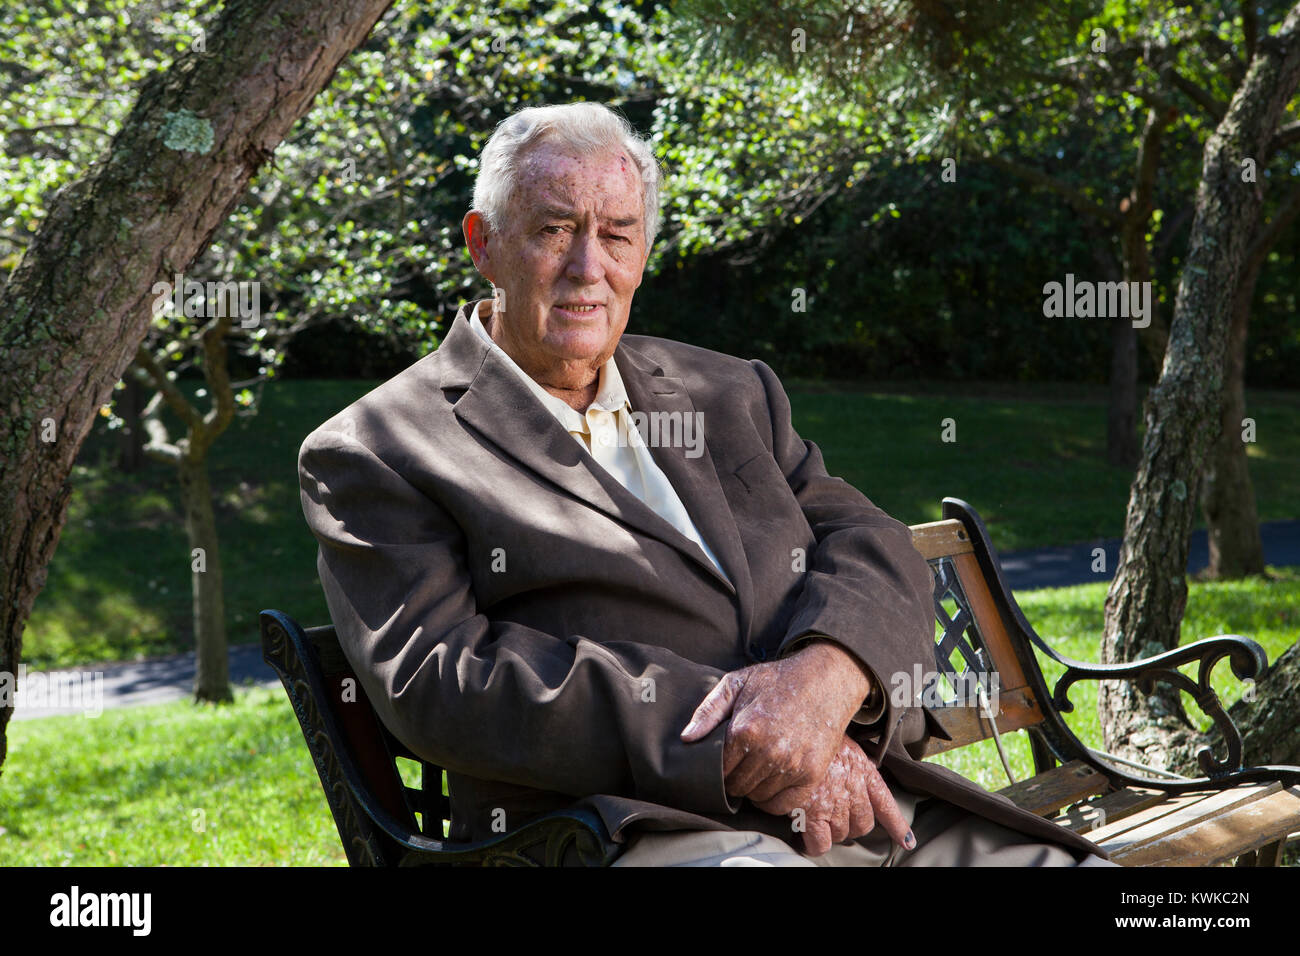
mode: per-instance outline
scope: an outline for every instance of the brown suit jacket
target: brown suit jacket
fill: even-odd
[[[471,329],[462,310],[438,349],[325,422],[304,441],[298,461],[305,518],[319,542],[318,572],[341,645],[384,722],[414,753],[448,769],[453,839],[481,838],[553,809],[581,804],[595,809],[618,839],[625,827],[758,829],[795,843],[789,821],[728,798],[722,782],[723,725],[703,741],[685,745],[678,737],[696,706],[722,674],[781,654],[809,632],[828,635],[868,665],[888,686],[893,673],[933,668],[932,575],[905,527],[848,484],[827,474],[819,448],[795,434],[787,396],[769,366],[668,340],[625,333],[614,355],[634,410],[702,413],[706,448],[697,458],[682,446],[651,449],[734,586],[719,574],[702,551],[605,472]],[[898,786],[944,799],[1027,834],[1096,853],[1096,846],[937,765],[913,759],[936,725],[921,707],[898,708],[891,700],[879,722],[849,729]]]

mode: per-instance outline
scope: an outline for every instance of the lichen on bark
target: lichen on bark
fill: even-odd
[[[211,150],[214,140],[213,124],[208,120],[198,116],[188,109],[165,113],[163,129],[160,134],[164,146],[172,150],[194,152],[205,155]]]

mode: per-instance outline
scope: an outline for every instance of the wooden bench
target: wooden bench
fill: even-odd
[[[1278,865],[1288,834],[1300,831],[1300,767],[1241,767],[1241,738],[1208,685],[1211,669],[1226,656],[1239,679],[1257,679],[1267,664],[1259,644],[1237,636],[1213,637],[1128,665],[1094,665],[1059,656],[1033,631],[1007,588],[981,519],[968,504],[950,497],[943,502],[944,520],[912,527],[915,543],[935,572],[936,670],[920,676],[927,686],[918,688],[951,739],[930,738],[926,758],[992,737],[1003,752],[1002,735],[1023,730],[1029,737],[1035,775],[1000,791],[1018,805],[1088,836],[1122,865]],[[621,850],[590,811],[562,811],[546,815],[510,833],[474,844],[452,843],[443,836],[450,813],[442,769],[418,759],[381,724],[344,657],[332,626],[304,629],[282,612],[266,609],[260,616],[264,657],[282,679],[303,731],[351,865],[608,865]],[[1224,737],[1225,760],[1202,752],[1203,778],[1176,778],[1126,765],[1085,746],[1064,723],[1070,686],[1083,679],[1125,679],[1148,689],[1153,681],[1168,681],[1191,693]],[[1035,656],[1034,647],[1066,670],[1050,692]],[[1200,665],[1196,682],[1176,670],[1191,662]]]
[[[1246,865],[1278,865],[1287,836],[1300,830],[1300,767],[1242,767],[1241,738],[1209,684],[1212,668],[1226,657],[1239,680],[1257,680],[1267,665],[1265,652],[1256,642],[1237,636],[1210,637],[1131,664],[1099,665],[1071,660],[1057,653],[1033,630],[1007,587],[982,520],[967,503],[947,497],[943,503],[944,520],[912,527],[914,543],[934,569],[937,628],[935,675],[944,674],[952,692],[936,713],[952,740],[930,738],[925,757],[996,736],[1021,729],[1029,736],[1035,776],[999,791],[1022,807],[1088,836],[1122,865],[1212,865],[1237,860]],[[1133,680],[1148,694],[1154,682],[1167,682],[1190,693],[1221,735],[1227,752],[1222,761],[1205,749],[1198,755],[1205,777],[1177,778],[1127,765],[1082,744],[1060,716],[1074,709],[1067,694],[1079,680]],[[1050,691],[1033,649],[1065,668]],[[990,712],[977,697],[997,687],[997,707]],[[1190,679],[1176,668],[1197,663],[1197,680]]]

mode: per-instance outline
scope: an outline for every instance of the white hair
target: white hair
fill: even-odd
[[[644,230],[647,250],[657,234],[659,222],[659,166],[647,142],[642,140],[624,117],[601,103],[579,102],[570,104],[526,108],[511,115],[499,124],[482,150],[474,189],[472,210],[481,213],[491,230],[499,230],[504,226],[507,205],[515,191],[520,161],[530,148],[542,142],[554,143],[584,156],[610,149],[623,149],[629,153],[638,170],[642,185]]]

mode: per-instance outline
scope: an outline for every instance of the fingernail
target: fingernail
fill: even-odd
[[[904,846],[908,851],[915,849],[916,845],[916,840],[911,830],[909,830],[904,840]]]
[[[690,735],[696,726],[696,723],[693,719],[681,732],[681,736],[685,737]]]

